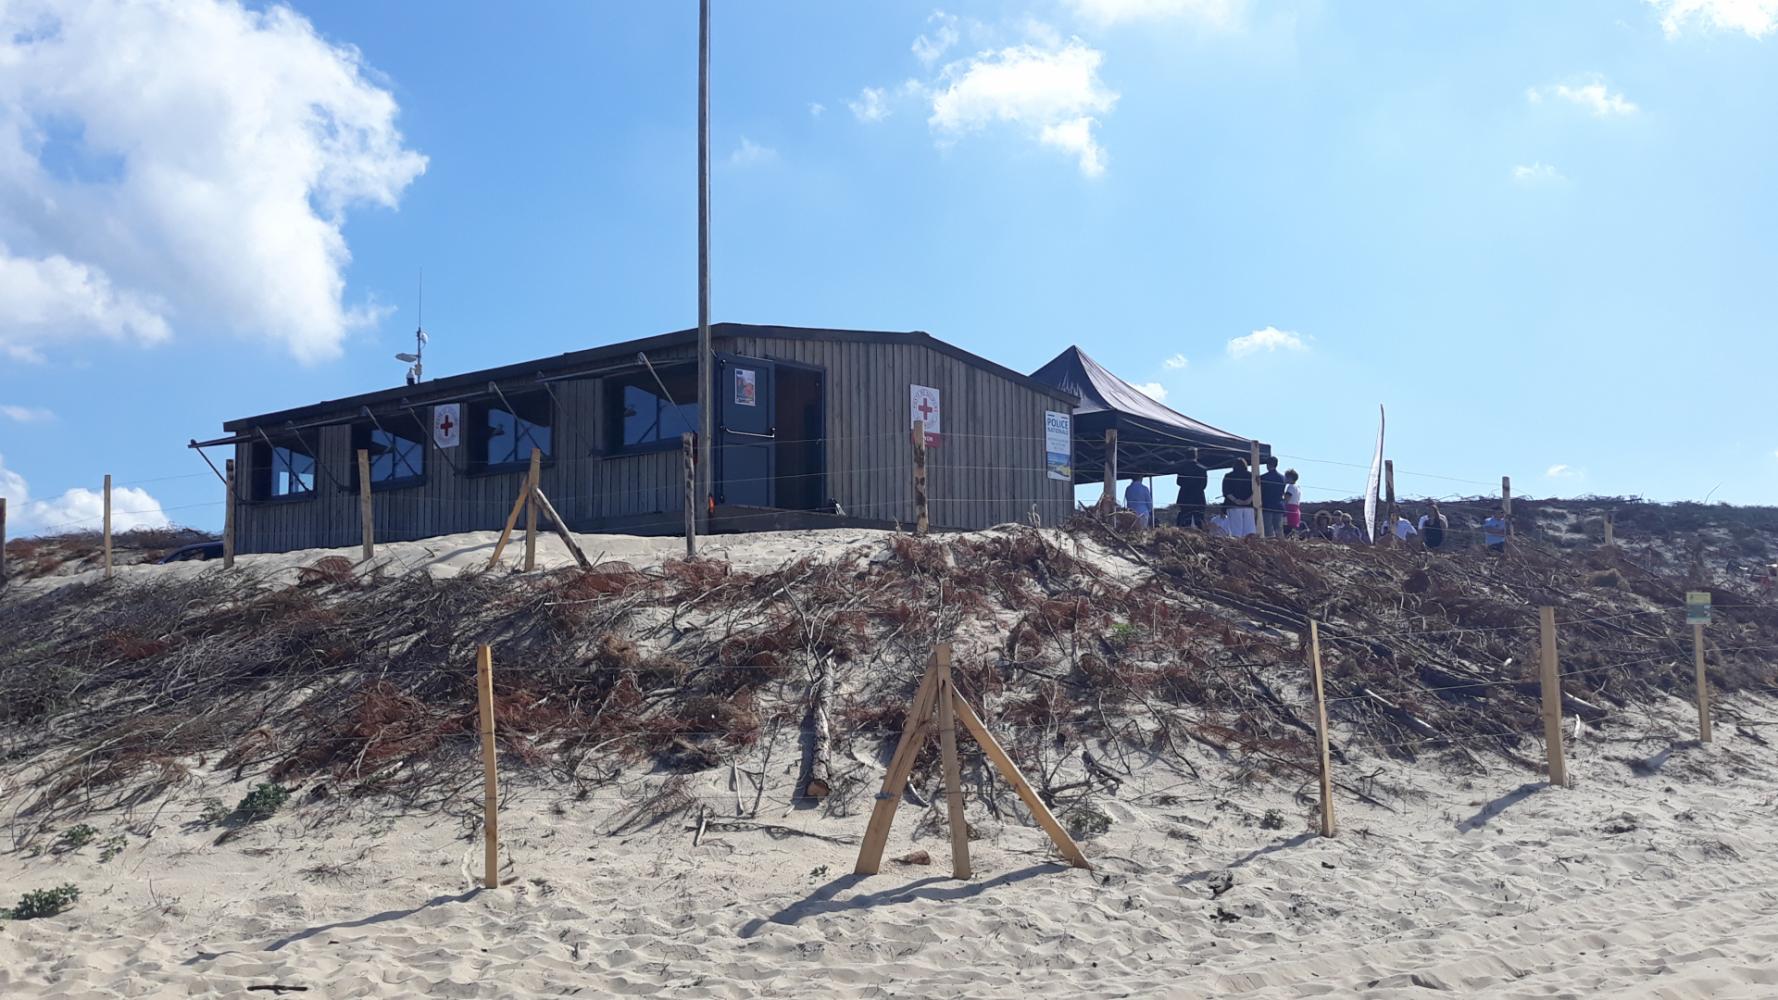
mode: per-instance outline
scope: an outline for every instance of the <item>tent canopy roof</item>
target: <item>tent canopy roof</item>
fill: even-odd
[[[1032,374],[1032,378],[1079,396],[1073,420],[1075,482],[1101,481],[1104,468],[1104,431],[1118,430],[1117,470],[1120,477],[1175,474],[1193,447],[1199,449],[1201,463],[1209,468],[1224,468],[1249,455],[1253,440],[1195,420],[1154,400],[1086,355],[1078,346],[1072,346]],[[1261,460],[1270,455],[1270,447],[1260,444]]]

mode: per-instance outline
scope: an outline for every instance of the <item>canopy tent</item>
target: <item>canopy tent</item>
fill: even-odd
[[[1199,461],[1207,468],[1229,468],[1235,459],[1247,459],[1254,441],[1197,421],[1159,403],[1093,360],[1077,347],[1070,347],[1030,376],[1035,380],[1053,385],[1080,397],[1073,418],[1074,458],[1074,483],[1102,482],[1107,458],[1106,431],[1117,430],[1116,449],[1113,465],[1119,477],[1173,475],[1184,464],[1191,449],[1199,449]],[[1262,460],[1270,455],[1270,446],[1259,444]]]

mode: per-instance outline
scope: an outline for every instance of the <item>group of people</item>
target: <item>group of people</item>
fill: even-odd
[[[1262,525],[1265,538],[1296,537],[1353,543],[1367,542],[1366,533],[1348,512],[1317,511],[1311,523],[1303,521],[1300,477],[1294,468],[1280,472],[1277,457],[1266,458],[1264,470],[1255,478],[1244,460],[1237,458],[1221,480],[1221,502],[1214,511],[1208,500],[1209,473],[1195,448],[1177,475],[1178,496],[1174,524],[1183,528],[1194,528],[1238,538],[1255,535]],[[1402,544],[1417,539],[1428,550],[1444,547],[1451,528],[1437,501],[1430,502],[1426,513],[1415,522],[1398,514],[1393,526],[1388,527]],[[1125,489],[1125,508],[1138,516],[1144,527],[1153,522],[1153,493],[1141,477],[1134,477]],[[1507,517],[1497,512],[1482,522],[1481,533],[1487,549],[1504,551],[1508,534]],[[1256,524],[1253,496],[1256,479],[1260,496],[1259,520]]]

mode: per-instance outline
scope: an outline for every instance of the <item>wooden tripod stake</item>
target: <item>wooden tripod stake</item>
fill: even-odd
[[[359,483],[360,514],[362,531],[362,560],[367,563],[374,559],[374,529],[368,449],[358,449],[356,454]]]
[[[1695,622],[1693,626],[1696,697],[1699,719],[1700,742],[1711,743],[1712,738],[1708,686],[1705,663],[1704,626]]]
[[[935,650],[907,716],[902,735],[885,776],[882,790],[876,797],[855,868],[856,874],[877,874],[894,816],[925,737],[936,727],[940,731],[953,852],[953,876],[960,878],[970,877],[966,825],[962,813],[960,769],[955,753],[954,722],[961,721],[1072,867],[1091,869],[1091,865],[1014,763],[963,698],[956,695],[950,676],[950,645],[941,643]]]
[[[1541,658],[1541,691],[1549,785],[1566,786],[1567,782],[1562,734],[1561,695],[1554,615],[1554,607],[1546,606],[1540,608]]]
[[[497,805],[498,800],[495,737],[495,719],[493,701],[491,647],[482,643],[477,650],[477,687],[481,740],[484,768],[484,887],[490,889],[498,888],[498,828]]]
[[[1317,715],[1316,720],[1317,730],[1320,795],[1320,834],[1324,837],[1334,837],[1337,831],[1332,792],[1331,768],[1328,733],[1328,723],[1317,621],[1310,620],[1311,659]]]

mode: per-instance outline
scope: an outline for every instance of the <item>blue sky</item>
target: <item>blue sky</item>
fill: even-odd
[[[1593,0],[1573,3],[1261,4],[1230,0],[1064,0],[1033,4],[714,3],[713,315],[716,320],[928,331],[1023,371],[1073,344],[1201,420],[1268,441],[1302,471],[1311,500],[1360,491],[1364,464],[1383,402],[1402,491],[1435,495],[1496,489],[1502,473],[1527,495],[1621,494],[1768,504],[1778,485],[1778,423],[1769,418],[1778,263],[1778,0]],[[29,531],[92,516],[102,473],[140,490],[118,504],[205,526],[220,523],[219,486],[184,442],[217,434],[224,419],[397,384],[412,336],[416,276],[423,266],[433,376],[681,328],[695,322],[695,4],[299,4],[292,8],[201,2],[69,10],[25,0],[0,11],[0,48],[18,69],[0,76],[0,487]]]

